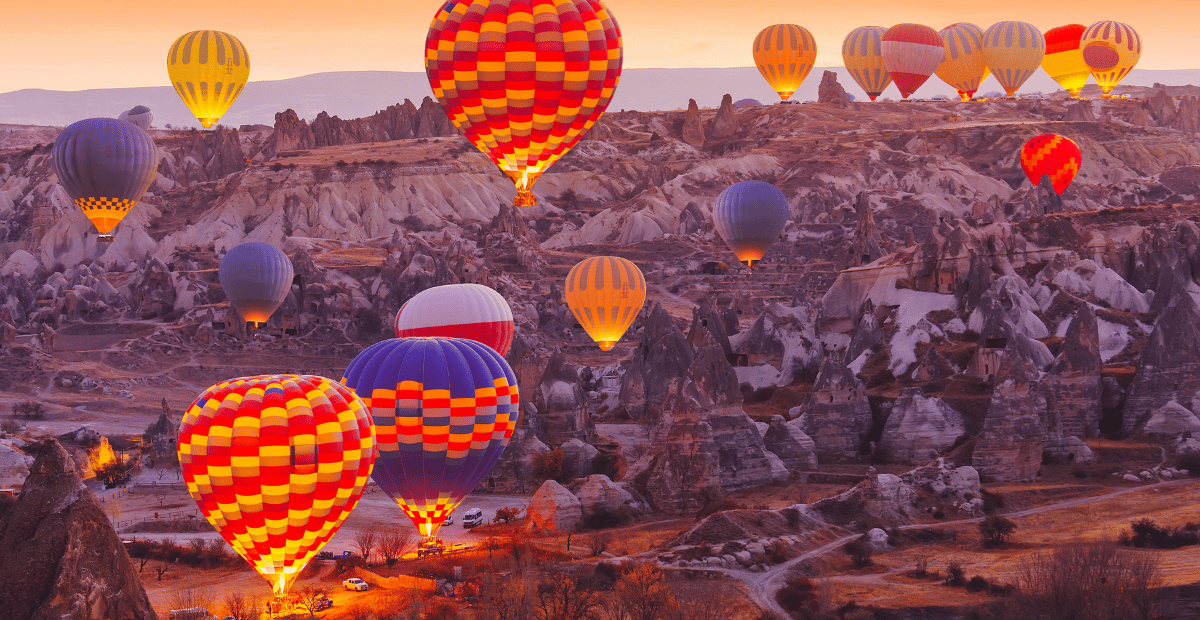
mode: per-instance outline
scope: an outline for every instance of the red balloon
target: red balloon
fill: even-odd
[[[512,312],[506,300],[494,290],[486,286],[475,284],[454,284],[430,288],[417,294],[400,308],[395,321],[396,338],[415,337],[463,338],[486,344],[503,356],[507,355],[514,336],[514,324]]]
[[[1060,195],[1065,191],[1079,171],[1082,161],[1082,155],[1078,145],[1068,138],[1057,134],[1043,134],[1030,139],[1021,150],[1021,165],[1030,181],[1036,186],[1044,175],[1049,175],[1056,193]]]
[[[904,23],[893,26],[886,31],[882,39],[882,57],[889,74],[900,90],[902,97],[906,98],[922,86],[937,69],[945,58],[945,45],[939,33],[931,27],[919,24]]]

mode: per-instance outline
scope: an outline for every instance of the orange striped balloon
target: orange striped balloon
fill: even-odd
[[[1113,21],[1101,21],[1093,24],[1084,31],[1080,42],[1084,58],[1104,95],[1108,95],[1139,62],[1142,51],[1142,38],[1130,25]]]
[[[538,178],[586,135],[608,106],[619,81],[623,56],[619,25],[600,0],[450,0],[437,12],[427,36],[425,61],[427,76],[434,93],[452,121],[472,143],[512,179],[518,191],[515,206],[535,206],[536,200],[530,190]]]
[[[350,389],[328,379],[312,376],[271,375],[233,379],[216,385],[203,392],[183,416],[177,449],[182,475],[202,514],[232,547],[270,583],[276,596],[286,594],[298,574],[334,535],[356,505],[372,471],[376,450],[373,428],[365,405]]]
[[[782,100],[787,100],[799,87],[811,71],[816,60],[817,48],[815,38],[806,28],[792,24],[780,24],[769,26],[761,31],[754,41],[753,54],[757,68]]]
[[[603,256],[589,258],[575,265],[567,275],[565,296],[568,304],[579,323],[604,351],[611,350],[631,325],[643,306],[646,295],[646,281],[640,269],[634,263],[619,257]]]
[[[866,26],[853,29],[844,40],[842,50],[844,64],[847,70],[873,102],[892,82],[882,57],[882,36],[886,33],[887,28],[875,26]]]
[[[176,92],[205,128],[211,127],[225,114],[243,90],[249,78],[250,62],[247,49],[241,41],[231,34],[213,30],[200,30],[181,35],[168,50],[168,73]]]
[[[988,67],[1009,96],[1014,95],[1017,91],[1040,66],[1045,53],[1045,39],[1041,31],[1031,24],[1017,21],[1005,21],[991,25],[984,33],[983,53]]]
[[[969,101],[979,87],[980,83],[988,77],[989,71],[982,52],[983,38],[983,30],[974,24],[962,22],[954,24],[943,29],[939,33],[945,45],[945,54],[944,59],[936,71],[938,77],[957,90],[962,101]]]
[[[1021,166],[1032,184],[1038,185],[1042,177],[1048,175],[1057,194],[1061,195],[1067,188],[1080,169],[1082,159],[1082,155],[1078,145],[1068,138],[1057,134],[1043,134],[1030,139],[1024,146],[1021,153]]]

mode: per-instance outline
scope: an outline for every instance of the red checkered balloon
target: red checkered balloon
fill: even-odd
[[[1064,136],[1056,134],[1043,134],[1030,139],[1024,146],[1021,153],[1021,165],[1031,183],[1038,185],[1043,176],[1049,175],[1055,191],[1060,195],[1066,190],[1080,169],[1082,158],[1081,152],[1076,143]]]
[[[530,190],[540,175],[582,139],[607,108],[618,83],[622,65],[622,46],[619,26],[600,0],[450,0],[437,12],[428,34],[425,57],[427,74],[435,96],[464,135],[514,181],[518,191],[515,206],[533,206],[537,203]]]
[[[348,388],[327,379],[311,376],[272,375],[233,379],[208,388],[191,406],[181,422],[178,453],[183,478],[202,513],[229,544],[271,584],[276,595],[285,595],[297,575],[333,536],[356,505],[372,471],[376,450],[373,428],[365,406]]]

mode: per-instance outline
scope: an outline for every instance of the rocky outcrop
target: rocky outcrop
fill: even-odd
[[[723,140],[734,136],[739,133],[741,129],[731,95],[725,94],[715,116],[708,126],[707,135],[707,140]]]
[[[766,449],[778,457],[791,472],[816,470],[818,463],[815,443],[793,420],[790,424],[783,416],[777,415],[772,417],[771,421],[763,438],[763,442]]]
[[[1003,352],[996,378],[996,384],[982,430],[973,453],[972,464],[982,476],[999,481],[1021,481],[1034,479],[1041,467],[1043,448],[1047,441],[1047,436],[1042,424],[1047,405],[1037,380],[1040,373],[1012,346]]]
[[[1123,428],[1127,433],[1145,422],[1152,412],[1172,401],[1188,403],[1200,389],[1200,308],[1187,292],[1175,293],[1160,316],[1143,349],[1138,369],[1129,390],[1124,409]]]
[[[850,104],[850,100],[846,92],[837,79],[837,75],[834,71],[824,70],[818,89],[818,103],[830,103],[838,105],[840,107],[845,107]]]
[[[690,145],[699,148],[703,146],[705,142],[705,137],[703,124],[698,106],[694,99],[690,99],[688,109],[684,116],[681,136],[683,141]]]
[[[706,296],[697,307],[693,308],[693,320],[687,334],[687,340],[694,347],[698,346],[703,340],[706,333],[711,335],[721,347],[726,356],[732,353],[732,349],[728,335],[725,330],[723,318],[712,303],[711,299]]]
[[[1192,411],[1173,400],[1160,407],[1153,410],[1139,429],[1143,434],[1147,435],[1173,439],[1185,434],[1191,434],[1200,435],[1200,420]]]
[[[1094,110],[1092,101],[1081,100],[1067,106],[1067,111],[1063,121],[1088,121],[1093,122],[1097,121]]]
[[[595,427],[588,413],[586,399],[581,386],[577,367],[567,362],[564,354],[557,350],[550,358],[534,396],[534,403],[538,411],[538,416],[545,433],[546,441],[552,445],[560,444],[572,438],[587,441],[595,441]]]
[[[810,508],[831,524],[847,526],[870,521],[881,522],[887,525],[897,525],[909,522],[922,512],[918,506],[919,498],[917,492],[898,476],[889,474],[870,474],[867,479],[845,492],[810,504]]]
[[[966,433],[962,416],[938,397],[926,397],[920,388],[906,388],[901,390],[900,396],[894,404],[883,431],[879,446],[888,460],[895,462],[917,464],[927,462],[953,446],[957,440]]]
[[[1083,304],[1077,312],[1069,327],[1059,354],[1042,381],[1048,399],[1053,400],[1053,406],[1048,407],[1048,418],[1045,425],[1050,436],[1065,437],[1093,437],[1098,435],[1101,415],[1101,370],[1103,364],[1100,353],[1098,322],[1095,313],[1089,304]]]
[[[548,453],[551,449],[538,439],[536,435],[525,428],[518,428],[498,461],[476,487],[477,491],[507,494],[521,494],[528,493],[536,483],[534,477],[534,459],[535,455]],[[528,418],[527,413],[522,415],[522,421]]]
[[[777,303],[771,303],[750,327],[729,339],[734,353],[747,356],[750,365],[769,364],[780,370],[777,385],[789,385],[797,376],[815,376],[824,354],[824,348],[818,336],[812,310],[808,305],[787,306]]]
[[[596,474],[587,477],[579,487],[574,491],[579,500],[584,521],[605,513],[618,516],[623,512],[632,512],[638,508],[633,496],[623,488],[612,481],[608,476],[601,474]]]
[[[818,453],[841,457],[851,457],[859,455],[863,450],[866,436],[871,427],[873,418],[864,387],[851,370],[843,364],[828,357],[823,363],[816,380],[803,405],[799,424],[805,433],[815,442]]]
[[[283,152],[341,145],[454,135],[457,133],[442,107],[427,96],[419,109],[408,98],[401,104],[393,105],[371,116],[357,119],[344,120],[324,112],[319,113],[310,125],[290,109],[276,114],[274,132],[264,148],[264,156],[269,159]]]
[[[18,445],[25,442],[4,437],[0,442],[0,485],[8,487],[21,484],[28,474],[34,461],[33,457],[26,454]]]
[[[134,566],[95,495],[82,482],[68,453],[54,440],[47,440],[33,448],[36,458],[19,499],[0,526],[0,601],[5,617],[14,620],[106,620],[116,618],[135,620],[156,620],[157,616],[150,603]]]
[[[636,420],[648,419],[657,420],[661,415],[663,402],[671,379],[685,376],[692,365],[693,351],[682,331],[674,324],[669,314],[656,303],[645,320],[641,341],[623,375],[619,400],[630,418]]]
[[[555,480],[546,480],[531,498],[527,507],[527,519],[531,526],[543,531],[562,532],[572,532],[580,527],[582,520],[582,512],[580,500]]]
[[[563,469],[564,475],[569,475],[579,479],[589,476],[593,473],[593,461],[599,454],[599,449],[576,438],[571,438],[558,447],[563,453]]]

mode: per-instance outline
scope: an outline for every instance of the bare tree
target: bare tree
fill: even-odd
[[[311,617],[315,616],[316,611],[320,610],[320,605],[327,596],[327,592],[323,589],[310,586],[306,586],[298,592],[298,602],[299,606],[308,611]]]
[[[535,600],[537,590],[532,569],[527,557],[524,561],[516,563],[508,578],[498,579],[486,572],[483,576],[477,620],[535,620]]]
[[[416,531],[410,528],[398,527],[380,535],[377,545],[377,549],[384,559],[388,567],[392,567],[415,545],[417,538]]]
[[[171,599],[171,606],[175,609],[190,609],[201,608],[208,609],[211,598],[208,590],[202,587],[198,587],[191,583],[189,578],[181,587],[174,589]]]
[[[155,499],[159,502],[161,509],[167,496],[165,490],[156,487],[154,491],[154,495]],[[160,476],[161,479],[161,473]]]
[[[1148,552],[1130,550],[1110,543],[1074,543],[1059,548],[1052,553],[1039,556],[1025,563],[1019,572],[1019,593],[1010,609],[1014,616],[1034,620],[1085,620],[1096,618],[1119,620],[1140,620],[1154,617],[1161,600],[1154,591],[1161,585],[1157,559]]]
[[[369,607],[361,604],[351,606],[347,610],[347,615],[350,620],[369,620],[373,617],[373,613]]]
[[[157,580],[160,581],[162,580],[162,576],[169,570],[170,565],[165,562],[160,562],[158,566],[155,566],[153,570],[157,573]]]
[[[371,556],[377,545],[378,539],[376,531],[368,529],[358,530],[354,538],[354,543],[365,563],[369,564]]]
[[[654,563],[649,561],[636,563],[620,577],[614,587],[614,591],[605,610],[610,620],[661,620],[675,614],[679,607],[679,601],[666,580],[664,571]]]
[[[259,620],[262,612],[261,605],[257,599],[246,597],[241,591],[231,593],[226,595],[223,602],[227,616],[231,617],[235,620]]]
[[[724,620],[730,616],[729,608],[732,602],[729,585],[718,582],[682,582],[673,588],[676,596],[680,604],[668,618],[672,620]]]
[[[600,607],[600,601],[596,592],[582,586],[578,578],[572,575],[559,572],[551,575],[538,585],[536,606],[534,610],[534,617],[538,620],[588,620],[595,617]]]
[[[612,533],[608,531],[593,531],[588,538],[588,544],[593,557],[598,557],[606,551],[612,540]]]

